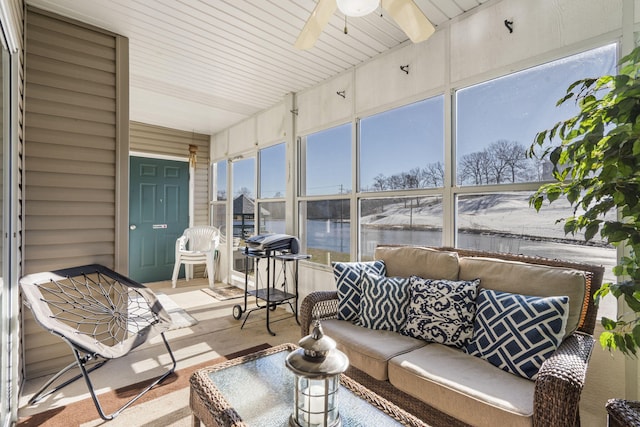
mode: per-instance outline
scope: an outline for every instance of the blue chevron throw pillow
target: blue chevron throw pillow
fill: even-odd
[[[387,271],[383,260],[366,262],[333,262],[332,266],[338,294],[338,319],[342,320],[357,321],[359,317],[361,293],[362,272],[366,271],[376,275],[385,276]]]
[[[461,348],[465,346],[472,336],[476,306],[477,291],[480,279],[469,281],[437,280],[428,279],[412,276],[410,288],[411,294],[407,321],[402,330],[402,334],[429,341]]]
[[[409,278],[395,277],[385,277],[374,275],[364,272],[362,283],[362,296],[360,304],[360,309],[359,324],[364,327],[379,330],[387,330],[399,332],[406,321],[408,308],[410,299]]]
[[[551,297],[538,297],[521,295],[482,289],[477,297],[477,311],[472,339],[465,349],[467,353],[484,359],[502,370],[530,379],[535,380],[542,364],[559,346],[564,335],[567,322],[569,297],[565,296]]]

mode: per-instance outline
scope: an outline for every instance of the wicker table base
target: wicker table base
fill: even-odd
[[[274,426],[286,426],[293,404],[282,394],[282,386],[291,383],[291,394],[293,387],[293,376],[286,378],[289,373],[284,367],[283,356],[298,347],[292,344],[283,344],[278,346],[224,362],[195,372],[190,379],[190,406],[193,415],[192,426],[197,427],[203,424],[208,427],[238,427],[258,424],[262,427]],[[340,391],[341,412],[344,427],[349,427],[351,418],[357,418],[360,423],[363,417],[371,417],[370,422],[377,426],[390,425],[417,427],[429,427],[425,423],[406,411],[369,390],[352,379],[343,375],[340,380],[344,390]],[[250,420],[243,420],[241,414],[245,414]],[[232,406],[231,401],[236,402],[236,407]]]

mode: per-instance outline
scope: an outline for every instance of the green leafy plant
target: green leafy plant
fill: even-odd
[[[579,114],[558,123],[550,129],[538,133],[528,152],[529,157],[546,158],[552,163],[554,182],[544,184],[531,196],[530,203],[538,211],[543,207],[545,200],[550,203],[565,196],[573,208],[572,215],[563,219],[565,234],[583,232],[586,240],[591,240],[599,232],[603,239],[616,246],[624,245],[627,256],[622,257],[612,271],[621,279],[616,283],[605,283],[596,294],[596,304],[608,293],[624,300],[631,311],[622,314],[616,319],[603,318],[601,322],[605,330],[600,336],[600,345],[610,350],[618,350],[629,356],[637,356],[640,347],[640,116],[640,47],[620,60],[619,75],[607,75],[597,78],[582,79],[570,85],[565,96],[558,101],[557,106],[573,100],[579,108]]]

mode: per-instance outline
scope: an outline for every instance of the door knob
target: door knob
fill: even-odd
[[[130,225],[130,230],[135,230],[137,228],[135,224],[131,224],[133,225]]]

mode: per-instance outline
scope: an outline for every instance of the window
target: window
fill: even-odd
[[[536,133],[549,128],[557,122],[574,114],[577,107],[567,103],[560,108],[555,107],[557,100],[563,97],[569,85],[580,78],[595,76],[616,71],[616,45],[612,44],[472,86],[458,90],[455,95],[456,149],[457,160],[456,183],[461,186],[468,186],[542,181],[550,178],[549,169],[524,156],[526,151],[534,140]]]
[[[259,202],[258,207],[259,227],[258,234],[274,233],[285,234],[286,229],[285,218],[285,201],[280,202]]]
[[[214,164],[214,193],[216,201],[223,201],[227,200],[227,161],[221,161]]]
[[[306,136],[301,141],[302,163],[304,167],[304,180],[301,186],[302,194],[308,196],[346,194],[351,192],[352,171],[351,140],[352,127],[350,123]]]
[[[255,195],[256,173],[255,168],[256,164],[254,156],[250,158],[238,160],[232,163],[233,181],[232,180],[233,190],[232,214],[233,220],[233,237],[243,240],[251,235],[255,234],[254,222],[255,218]]]
[[[373,259],[376,246],[380,244],[406,244],[428,246],[442,246],[442,229],[443,217],[441,196],[413,196],[409,197],[375,198],[360,200],[360,259],[364,261]]]
[[[226,236],[226,218],[227,206],[226,202],[227,198],[227,162],[225,160],[214,163],[212,166],[213,186],[213,198],[211,206],[211,224],[220,229],[221,235]]]
[[[301,172],[301,194],[299,205],[299,234],[303,250],[312,256],[311,261],[329,265],[331,261],[349,261],[351,251],[350,222],[352,179],[352,125],[349,123],[303,137],[300,141],[300,164],[304,166]]]
[[[286,160],[286,148],[285,143],[282,143],[263,149],[259,151],[259,174],[260,178],[258,183],[260,190],[260,198],[258,201],[258,208],[257,212],[259,225],[258,230],[258,234],[273,233],[280,233],[284,234],[286,230],[285,218],[286,210],[285,198],[286,194],[286,179],[287,175]]]
[[[537,213],[529,204],[528,199],[541,182],[551,179],[549,164],[539,164],[525,156],[526,151],[534,141],[537,132],[551,128],[554,124],[576,114],[578,106],[568,103],[556,108],[556,101],[564,96],[569,85],[578,79],[615,72],[617,47],[612,44],[459,90],[455,93],[456,141],[456,184],[461,188],[453,188],[456,199],[456,246],[490,251],[520,253],[528,255],[600,263],[606,266],[605,280],[613,280],[611,269],[616,263],[616,249],[597,239],[587,244],[582,236],[565,235],[562,223],[555,223],[558,219],[570,216],[573,210],[566,200],[557,200]],[[615,301],[605,299],[600,306],[600,313],[615,318]],[[505,189],[498,192],[486,192],[479,186],[488,185],[501,185]]]
[[[360,188],[364,192],[440,187],[444,186],[444,111],[443,96],[438,96],[361,119],[359,124]]]
[[[443,209],[441,193],[445,183],[444,148],[444,97],[441,95],[363,118],[359,121],[359,180],[361,190],[359,204],[359,260],[371,260],[378,244],[411,244],[440,246],[442,242]],[[369,192],[387,192],[394,195],[382,198],[368,196]],[[428,195],[424,194],[424,189],[440,189]]]
[[[300,202],[300,220],[304,228],[303,241],[306,246],[306,253],[312,256],[311,261],[327,265],[334,261],[350,261],[350,200],[346,199],[336,200],[306,201]]]
[[[286,148],[284,142],[276,145],[260,150],[259,155],[259,172],[260,180],[259,178],[260,199],[275,198],[284,198],[286,190]]]
[[[466,248],[480,249],[501,252],[521,253],[527,255],[541,255],[552,258],[561,258],[575,261],[602,258],[594,253],[584,256],[584,251],[592,251],[584,248],[584,235],[565,236],[562,223],[557,223],[557,219],[571,215],[572,209],[566,199],[559,199],[539,212],[529,206],[529,197],[534,193],[530,191],[512,191],[507,192],[465,195],[460,195],[457,200],[457,214],[458,246]],[[590,242],[589,246],[602,249],[608,245],[597,236]]]

